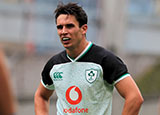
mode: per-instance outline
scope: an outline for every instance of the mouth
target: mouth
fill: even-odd
[[[64,38],[61,40],[66,41],[70,40],[70,38]]]

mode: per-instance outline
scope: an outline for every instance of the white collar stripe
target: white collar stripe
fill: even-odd
[[[83,50],[81,54],[74,59],[70,58],[68,54],[67,55],[68,58],[73,62],[77,61],[79,59],[85,55],[91,47],[92,46],[92,42],[89,42],[89,43],[85,49]]]

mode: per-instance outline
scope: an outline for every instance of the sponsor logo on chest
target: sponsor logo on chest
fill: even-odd
[[[82,108],[84,107],[80,108],[82,107],[79,108],[77,105],[82,101],[82,92],[79,87],[75,86],[70,86],[66,91],[66,96],[65,94],[66,99],[69,104],[74,105],[74,106],[68,108],[64,108],[63,111],[65,113],[79,113],[83,114],[84,113],[88,113],[88,108]]]
[[[64,72],[54,72],[53,75],[53,80],[55,81],[59,81],[63,80],[63,75],[62,77],[63,73]]]

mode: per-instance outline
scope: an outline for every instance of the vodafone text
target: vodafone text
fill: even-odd
[[[73,108],[72,107],[68,109],[64,109],[63,112],[66,113],[88,113],[88,108],[77,108],[79,107]]]

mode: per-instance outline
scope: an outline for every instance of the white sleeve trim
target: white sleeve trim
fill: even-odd
[[[121,76],[121,77],[114,82],[114,85],[120,81],[126,78],[127,77],[129,77],[131,75],[128,73]]]
[[[55,89],[53,84],[51,85],[45,85],[42,79],[41,78],[41,82],[44,87],[49,90],[54,90]]]

